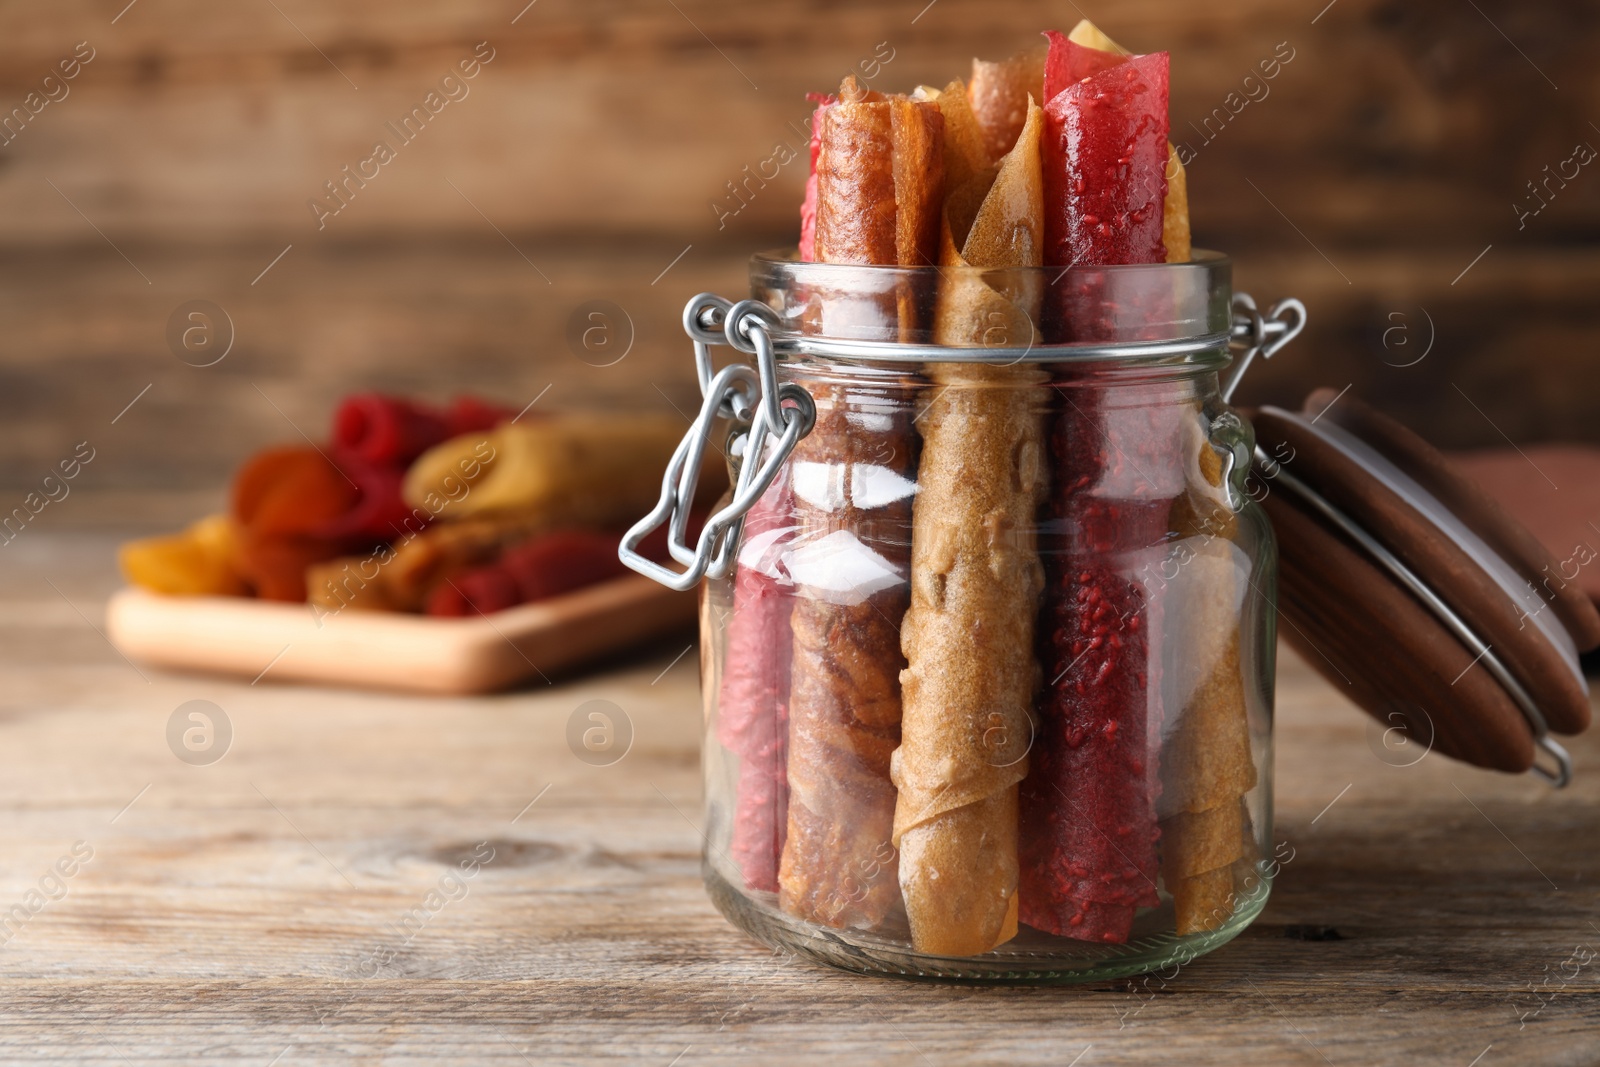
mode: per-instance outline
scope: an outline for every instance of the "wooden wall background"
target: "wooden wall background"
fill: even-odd
[[[1285,41],[1295,57],[1197,156],[1190,179],[1198,241],[1238,256],[1237,282],[1263,299],[1299,294],[1312,310],[1309,334],[1251,381],[1242,399],[1293,402],[1314,384],[1353,385],[1446,446],[1599,437],[1600,166],[1587,166],[1520,228],[1515,206],[1582,141],[1600,147],[1600,5],[1506,0],[1143,0],[903,2],[662,0],[298,0],[60,0],[0,2],[0,114],[8,113],[84,40],[96,56],[0,153],[0,482],[29,488],[81,439],[98,449],[79,485],[138,490],[216,486],[251,448],[321,428],[341,392],[373,387],[440,396],[467,389],[551,405],[690,406],[695,392],[677,316],[685,298],[701,289],[740,294],[748,252],[793,240],[804,164],[791,165],[720,228],[712,202],[781,143],[797,144],[806,90],[825,89],[860,62],[893,51],[876,84],[895,89],[962,76],[973,53],[998,58],[1086,14],[1130,47],[1173,51],[1173,120],[1180,138]],[[468,87],[321,231],[306,204],[483,40],[495,55]],[[236,328],[232,351],[215,367],[189,367],[170,352],[165,331],[174,307],[201,297],[225,307]],[[629,355],[613,367],[591,367],[568,350],[565,325],[577,305],[598,298],[624,307],[636,332]]]

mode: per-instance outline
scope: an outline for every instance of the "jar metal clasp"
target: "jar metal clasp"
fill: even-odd
[[[704,577],[725,578],[735,554],[745,514],[769,488],[799,440],[811,431],[816,408],[807,390],[795,383],[779,383],[771,331],[776,322],[775,312],[757,300],[733,302],[705,292],[688,301],[683,315],[684,328],[694,343],[697,373],[703,396],[701,408],[667,465],[657,506],[624,534],[619,550],[620,561],[632,569],[680,592],[692,589]],[[731,501],[708,519],[692,547],[687,542],[687,527],[706,448],[718,418],[727,418],[745,431]],[[668,549],[681,571],[645,557],[638,550],[643,539],[664,523],[668,524]],[[738,362],[714,372],[710,347],[722,343],[755,357],[755,366]]]
[[[1250,293],[1234,293],[1232,300],[1232,347],[1242,350],[1221,388],[1221,397],[1226,402],[1231,402],[1232,395],[1257,356],[1263,359],[1269,359],[1296,337],[1304,328],[1308,316],[1304,305],[1298,298],[1287,298],[1278,302],[1263,316]]]

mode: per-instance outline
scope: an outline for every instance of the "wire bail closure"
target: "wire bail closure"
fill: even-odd
[[[780,325],[776,312],[758,300],[731,301],[703,292],[686,303],[682,323],[694,346],[697,376],[704,401],[663,475],[661,495],[654,509],[626,532],[618,553],[623,564],[675,590],[688,591],[704,577],[725,578],[734,558],[744,516],[771,484],[797,444],[815,425],[815,404],[802,385],[779,382],[773,331]],[[1297,299],[1280,300],[1264,318],[1248,293],[1233,296],[1233,318],[1230,332],[1153,345],[1128,344],[1115,347],[1150,355],[1185,355],[1228,344],[1244,350],[1221,393],[1226,401],[1256,356],[1268,359],[1301,332],[1307,314]],[[734,458],[737,471],[731,501],[708,520],[693,547],[687,541],[688,520],[710,436],[719,418],[733,423],[731,440],[744,442]],[[870,357],[916,362],[950,358],[950,350],[931,346],[876,343],[864,346]],[[665,523],[668,527],[668,552],[683,569],[677,570],[643,556],[638,550],[644,538]],[[723,344],[754,357],[753,364],[736,363],[716,372],[711,348]],[[1021,357],[1039,361],[1068,355],[1030,348]],[[970,359],[990,362],[1005,353],[979,349]],[[1101,345],[1074,349],[1076,357],[1104,355]]]
[[[1287,298],[1278,302],[1263,316],[1250,293],[1238,292],[1232,296],[1233,323],[1231,345],[1243,349],[1219,391],[1224,402],[1230,402],[1233,393],[1256,358],[1269,359],[1296,337],[1305,327],[1307,314],[1304,304],[1296,298]]]
[[[771,330],[778,320],[775,313],[760,301],[745,300],[735,304],[708,292],[690,299],[684,311],[684,329],[694,343],[697,374],[703,395],[701,408],[675,451],[663,477],[661,495],[654,509],[625,533],[618,552],[623,564],[679,592],[694,588],[703,577],[722,578],[728,573],[740,538],[744,516],[771,485],[796,445],[815,425],[815,405],[806,389],[795,383],[779,383]],[[730,419],[744,444],[735,458],[737,471],[731,501],[708,519],[693,547],[687,543],[687,526],[708,444],[718,418]],[[679,571],[643,556],[638,550],[643,539],[663,524],[668,524],[668,551],[684,569]],[[721,343],[756,357],[754,367],[739,362],[714,372],[710,348]]]

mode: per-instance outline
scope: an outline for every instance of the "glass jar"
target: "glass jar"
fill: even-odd
[[[1228,407],[1218,380],[1236,331],[1261,345],[1264,321],[1245,296],[1236,326],[1227,258],[1199,251],[1189,264],[1060,269],[895,268],[802,263],[780,254],[752,260],[752,300],[733,305],[704,294],[685,310],[707,402],[665,480],[662,504],[624,542],[669,519],[681,572],[629,562],[681,588],[702,581],[706,886],[729,921],[770,946],[857,971],[962,980],[1083,981],[1133,974],[1191,959],[1232,939],[1263,909],[1269,890],[1275,551],[1271,527],[1244,487],[1254,445],[1249,425]],[[719,416],[729,416],[734,489],[691,545],[683,502]],[[710,343],[726,339],[758,364],[712,371]]]

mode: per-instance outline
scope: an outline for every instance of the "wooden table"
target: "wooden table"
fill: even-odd
[[[877,1064],[987,1063],[1366,1064],[1600,1063],[1600,960],[1578,962],[1600,949],[1600,746],[1595,735],[1574,744],[1578,782],[1560,794],[1535,780],[1477,772],[1430,754],[1412,767],[1389,766],[1373,753],[1365,721],[1302,663],[1285,655],[1278,684],[1277,839],[1286,862],[1266,913],[1232,945],[1169,976],[1073,988],[978,988],[861,978],[778,957],[727,925],[700,889],[697,674],[687,638],[591,676],[487,700],[424,699],[138,672],[96,633],[102,601],[115,584],[109,531],[56,524],[6,545],[0,585],[5,689],[0,714],[0,924],[0,1059],[112,1063],[633,1063],[814,1063],[824,1056]],[[568,716],[590,698],[622,706],[636,731],[631,752],[611,767],[580,763],[565,741]],[[205,767],[179,761],[165,738],[172,711],[196,698],[222,707],[234,731],[226,757]],[[447,879],[462,860],[493,855],[471,878]],[[71,878],[46,877],[60,858]]]

